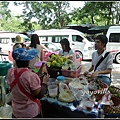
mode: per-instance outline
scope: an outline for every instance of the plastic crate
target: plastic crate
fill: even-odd
[[[0,76],[5,76],[7,74],[8,70],[8,69],[12,67],[12,65],[13,64],[9,63],[9,61],[0,61]]]
[[[70,77],[75,78],[79,76],[82,68],[81,64],[77,70],[67,70],[61,69],[62,73],[62,75],[66,77]]]

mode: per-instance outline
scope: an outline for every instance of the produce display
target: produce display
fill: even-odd
[[[49,56],[47,62],[47,67],[54,68],[61,68],[70,69],[70,68],[73,63],[73,62],[66,57],[67,56],[60,56],[57,54],[52,54],[50,58]]]
[[[115,97],[120,98],[120,90],[117,88],[113,86],[111,86],[107,89],[111,92],[110,93],[114,95]]]
[[[100,90],[104,88],[104,85],[100,80],[96,79],[95,81],[91,81],[89,85],[89,88],[95,90]]]

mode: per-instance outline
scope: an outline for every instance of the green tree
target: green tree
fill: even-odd
[[[65,1],[50,2],[40,1],[39,2],[37,1],[32,2],[32,1],[30,2],[22,2],[20,3],[16,2],[13,4],[18,5],[22,5],[24,6],[23,13],[21,16],[24,20],[25,21],[21,24],[24,25],[30,30],[31,28],[32,30],[32,26],[30,21],[34,18],[37,19],[38,24],[40,25],[42,29],[58,28],[62,28],[71,21],[69,17],[69,14],[67,12],[67,8],[69,11],[70,5],[69,7],[69,2]]]
[[[116,11],[112,10],[116,8],[115,6],[116,2],[85,2],[85,6],[81,9],[77,8],[79,9],[73,9],[75,10],[71,12],[72,17],[70,18],[76,21],[79,20],[83,23],[89,23],[101,25],[105,25],[114,24],[114,19],[117,19],[114,16],[115,13],[114,12]]]
[[[0,19],[6,19],[10,17],[10,12],[11,12],[8,8],[9,2],[4,1],[0,1]]]
[[[19,19],[14,16],[11,14],[11,18],[10,16],[7,20],[5,19],[4,18],[1,22],[1,30],[3,30],[11,32],[18,32],[26,30],[25,29],[25,27],[23,26],[21,26],[22,20],[20,17]]]

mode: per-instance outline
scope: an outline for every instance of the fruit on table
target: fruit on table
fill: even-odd
[[[50,59],[50,56],[47,61],[47,67],[58,67],[67,66],[65,65],[66,63],[69,64],[73,62],[68,61],[68,58],[64,56],[60,56],[57,54],[52,54]]]

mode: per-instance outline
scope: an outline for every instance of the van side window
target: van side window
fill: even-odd
[[[67,35],[61,35],[57,36],[52,36],[52,42],[55,43],[59,43],[61,39],[66,38],[68,39],[69,36]]]
[[[72,41],[77,42],[83,42],[83,38],[80,36],[76,35],[72,35]]]
[[[109,42],[120,42],[120,33],[111,33],[109,38]]]
[[[4,44],[8,44],[10,39],[8,38],[0,38],[0,43]]]
[[[39,36],[40,43],[42,41],[48,41],[48,36]]]

